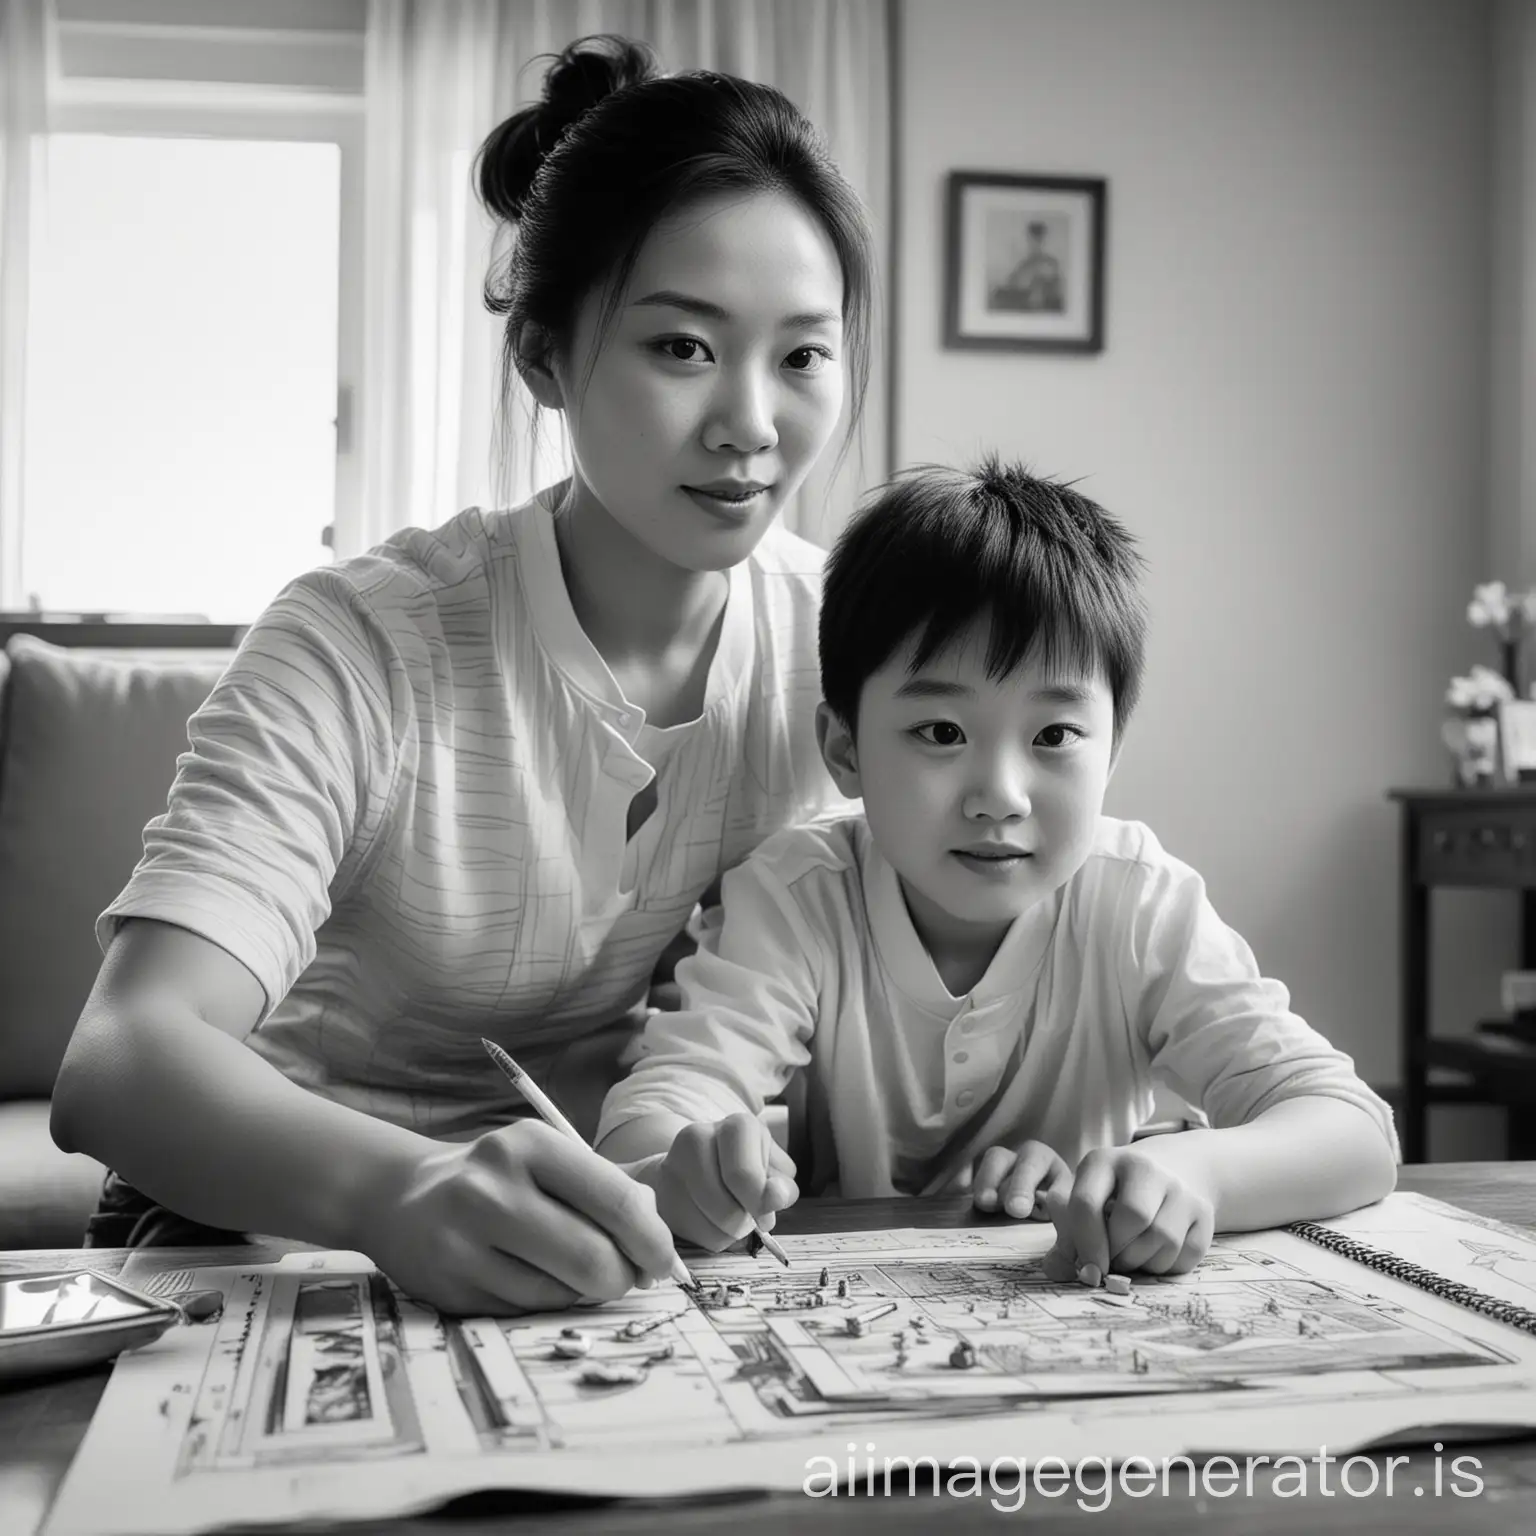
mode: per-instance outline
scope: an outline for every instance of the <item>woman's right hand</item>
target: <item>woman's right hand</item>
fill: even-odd
[[[647,1176],[655,1186],[658,1211],[675,1234],[709,1251],[719,1251],[747,1234],[755,1221],[771,1230],[776,1212],[793,1204],[798,1197],[793,1160],[776,1144],[762,1119],[744,1111],[717,1122],[693,1122],[678,1133],[660,1165]]]
[[[672,1236],[657,1212],[653,1192],[592,1150],[536,1120],[523,1120],[461,1144],[436,1144],[410,1168],[395,1200],[381,1200],[359,1221],[362,1248],[403,1292],[447,1314],[492,1315],[563,1308],[583,1299],[611,1300],[669,1275],[676,1256]]]

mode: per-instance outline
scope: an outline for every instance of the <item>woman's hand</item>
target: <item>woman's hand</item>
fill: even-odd
[[[1027,1139],[1016,1147],[995,1146],[987,1150],[977,1162],[970,1186],[975,1208],[984,1211],[997,1211],[1022,1220],[1037,1214],[1043,1220],[1045,1212],[1037,1207],[1037,1198],[1065,1192],[1072,1186],[1072,1175],[1066,1164],[1048,1145]]]
[[[362,1220],[362,1247],[392,1281],[408,1294],[446,1313],[482,1315],[564,1308],[581,1299],[611,1300],[669,1275],[676,1254],[671,1236],[657,1212],[654,1193],[587,1147],[531,1118],[491,1131],[463,1145],[435,1144],[408,1172],[396,1200],[381,1200]]]
[[[762,1120],[743,1111],[718,1122],[693,1122],[677,1134],[664,1158],[648,1176],[655,1188],[658,1211],[674,1233],[708,1251],[719,1251],[745,1235],[756,1222],[771,1230],[777,1211],[787,1208],[798,1198],[794,1163],[773,1139]]]
[[[1193,1269],[1208,1251],[1214,1231],[1214,1201],[1191,1177],[1173,1171],[1134,1146],[1094,1150],[1082,1159],[1067,1189],[1048,1196],[1047,1209],[1057,1229],[1056,1243],[1044,1261],[1047,1276],[1060,1282],[1074,1280],[1082,1266],[1093,1265],[1102,1273],[1180,1274]]]

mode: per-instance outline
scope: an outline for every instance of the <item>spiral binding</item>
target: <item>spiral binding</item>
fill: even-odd
[[[1304,1221],[1290,1224],[1287,1230],[1301,1238],[1410,1285],[1536,1336],[1536,1312],[1438,1274],[1399,1256],[1367,1245],[1316,1223]]]

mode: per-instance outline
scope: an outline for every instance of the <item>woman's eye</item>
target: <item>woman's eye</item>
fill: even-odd
[[[708,360],[709,354],[704,344],[696,338],[679,336],[665,339],[658,344],[660,348],[668,357],[681,362],[699,362]]]
[[[944,747],[958,745],[965,740],[963,732],[953,722],[940,721],[921,724],[913,728],[913,733],[920,739],[933,745]]]
[[[786,364],[794,371],[809,373],[819,372],[831,359],[831,354],[823,347],[807,346],[793,350],[786,358]]]
[[[1038,739],[1046,748],[1061,748],[1072,744],[1072,742],[1080,738],[1082,733],[1075,727],[1062,724],[1054,724],[1040,731]]]

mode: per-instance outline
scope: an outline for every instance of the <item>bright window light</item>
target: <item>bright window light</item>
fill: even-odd
[[[33,263],[21,546],[22,590],[46,611],[201,615],[217,622],[248,622],[294,575],[330,559],[323,540],[335,503],[340,148],[328,143],[59,134],[49,139],[44,213]]]

